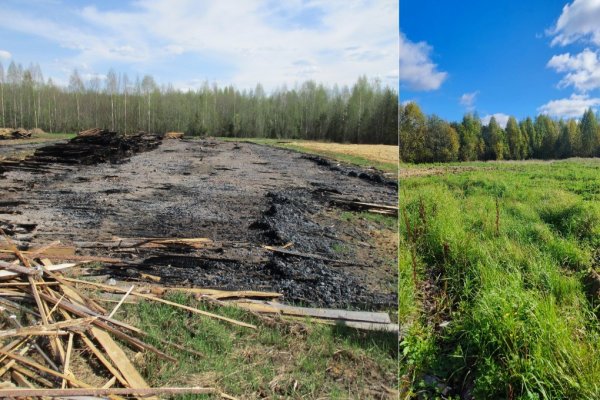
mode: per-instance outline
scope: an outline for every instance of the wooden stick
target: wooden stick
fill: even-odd
[[[17,364],[15,360],[11,360],[10,362],[15,362],[15,363],[11,368],[19,372],[23,375],[36,381],[47,387],[51,388],[54,387],[54,383],[53,383],[39,375],[27,368],[19,364]]]
[[[148,295],[133,291],[131,295],[159,302],[183,309],[194,313],[226,321],[231,323],[237,325],[253,329],[257,329],[258,328],[254,325],[235,320],[225,317],[180,304],[159,298],[154,296]],[[127,291],[124,289],[89,281],[85,281],[71,278],[62,278],[68,281],[100,287],[106,290],[114,291],[122,293]]]
[[[0,268],[11,271],[21,274],[30,275],[40,275],[40,271],[39,271],[35,269],[23,267],[24,266],[14,265],[0,260]]]
[[[70,333],[69,336],[66,353],[65,356],[65,361],[63,367],[63,373],[66,375],[70,374],[69,368],[70,360],[73,344],[73,337],[74,337],[73,333]],[[63,378],[61,387],[64,389],[65,388],[67,383],[66,379],[64,379]]]
[[[23,286],[27,286],[31,285],[27,282],[7,282],[3,283],[0,283],[0,287],[6,287]],[[49,286],[60,285],[60,283],[58,282],[48,282],[42,281],[44,282],[35,282],[35,285],[40,286]]]
[[[18,372],[13,370],[11,374],[12,378],[16,382],[21,386],[32,388],[35,388],[35,386],[25,378],[22,374]]]
[[[133,284],[130,288],[124,295],[119,302],[114,308],[108,316],[108,318],[112,318],[116,312],[123,303],[127,297],[133,290],[135,286]]]
[[[30,326],[16,329],[12,329],[0,331],[0,338],[19,336],[42,335],[50,335],[55,334],[59,329],[85,325],[93,322],[98,317],[90,317],[86,318],[76,319],[51,324]]]
[[[112,387],[116,382],[117,378],[114,376],[108,380],[102,387],[104,389],[105,389]]]

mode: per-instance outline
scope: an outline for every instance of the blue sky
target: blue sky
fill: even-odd
[[[111,1],[61,0],[1,0],[0,5],[0,61],[6,69],[11,60],[22,64],[39,63],[46,78],[52,77],[55,82],[66,84],[71,73],[75,68],[85,80],[97,75],[103,78],[111,67],[116,71],[128,74],[130,80],[149,73],[160,83],[173,83],[176,88],[196,89],[205,81],[229,84],[248,89],[254,88],[259,81],[268,90],[284,85],[290,87],[309,79],[328,84],[352,85],[361,74],[380,79],[384,84],[396,87],[398,80],[398,2],[393,0],[159,0]]]
[[[433,113],[450,120],[460,120],[466,111],[477,111],[485,121],[495,114],[502,123],[510,115],[520,118],[546,113],[556,118],[579,117],[588,106],[597,109],[600,104],[600,0],[558,1],[554,0],[500,1],[486,1],[464,0],[458,1],[402,0],[400,7],[400,101],[415,100],[427,114]]]

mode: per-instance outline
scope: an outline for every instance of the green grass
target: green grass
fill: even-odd
[[[487,168],[403,179],[400,191],[401,204],[399,274],[399,317],[405,333],[401,346],[401,372],[404,394],[409,396],[421,390],[434,399],[446,384],[451,387],[456,399],[467,393],[479,398],[560,399],[565,398],[590,399],[600,398],[600,330],[598,300],[587,295],[582,283],[589,270],[599,268],[597,254],[600,244],[600,160],[574,160],[552,162],[534,162],[470,163],[461,165]]]
[[[277,323],[269,324],[240,309],[228,307],[212,306],[185,295],[170,295],[170,300],[189,305],[257,325],[257,330],[234,326],[228,323],[186,312],[167,305],[144,302],[124,307],[125,319],[155,337],[181,344],[204,355],[200,357],[165,347],[156,341],[148,341],[179,359],[177,363],[164,362],[148,352],[137,365],[152,386],[190,386],[195,385],[216,387],[227,394],[247,398],[317,398],[325,396],[329,398],[371,398],[366,388],[386,382],[393,388],[397,365],[397,340],[394,335],[372,332],[364,332],[308,322]],[[198,398],[193,396],[180,396],[180,398]]]
[[[362,157],[330,151],[320,151],[306,148],[302,146],[291,143],[286,140],[278,139],[254,138],[237,138],[221,137],[218,139],[226,141],[248,142],[282,148],[308,154],[315,154],[334,159],[344,163],[365,167],[370,166],[385,172],[390,172],[397,176],[398,170],[398,164],[395,163],[381,162],[376,161]]]
[[[45,133],[43,134],[33,135],[33,139],[55,139],[59,140],[66,139],[71,139],[77,136],[77,134],[75,133]]]

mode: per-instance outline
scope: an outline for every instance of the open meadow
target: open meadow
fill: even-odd
[[[600,159],[569,159],[558,161],[520,161],[408,165],[401,168],[400,202],[399,307],[401,331],[400,358],[401,398],[414,396],[418,398],[596,399],[600,397],[600,195]]]

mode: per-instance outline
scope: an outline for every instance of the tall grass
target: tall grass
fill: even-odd
[[[424,390],[430,397],[443,390],[464,398],[600,398],[600,325],[593,306],[582,285],[583,276],[591,269],[596,267],[593,255],[600,245],[600,163],[581,160],[550,163],[497,163],[493,169],[467,171],[444,175],[408,178],[401,183],[401,207],[407,214],[408,223],[401,224],[400,277],[400,315],[407,331],[402,346],[401,371],[409,381],[405,394]],[[417,283],[407,277],[416,263],[418,267]],[[411,293],[416,294],[412,303],[408,298]],[[407,226],[419,227],[409,233]]]

